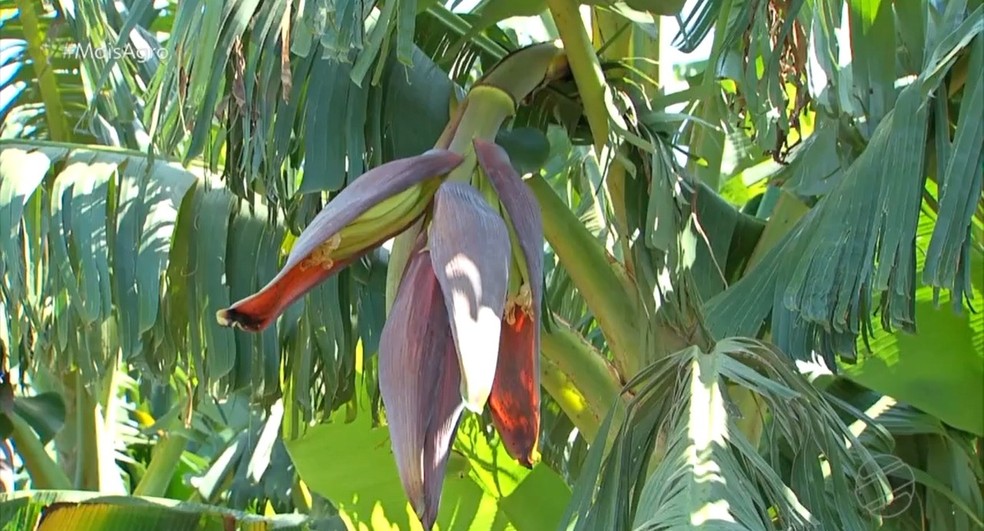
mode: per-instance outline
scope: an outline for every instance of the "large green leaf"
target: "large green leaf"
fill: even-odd
[[[490,442],[477,417],[469,415],[461,422],[448,466],[436,527],[443,530],[530,529],[552,529],[557,526],[569,496],[569,489],[558,475],[541,462],[529,471],[509,457],[504,446],[496,439]],[[312,427],[298,439],[285,441],[300,476],[312,490],[328,498],[338,507],[340,516],[353,528],[364,529],[422,529],[403,491],[390,446],[389,434],[385,426],[372,427],[370,411],[363,407],[352,421],[346,422],[344,411],[339,411],[329,423]],[[368,398],[363,392],[359,402],[366,405]]]
[[[945,425],[936,417],[852,382],[850,378],[826,376],[825,395],[836,398],[849,417],[866,417],[870,420],[856,420],[851,427],[863,444],[879,449],[875,459],[893,470],[895,500],[885,513],[885,529],[894,531],[924,529],[932,531],[945,531],[980,528],[984,519],[984,494],[980,489],[984,473],[973,446],[973,440],[964,433]],[[886,431],[894,437],[892,447],[885,447],[879,433]]]
[[[326,397],[329,411],[346,400],[354,342],[344,341],[328,355],[328,338],[350,338],[356,325],[351,310],[359,302],[350,296],[351,276],[343,275],[311,292],[307,299],[318,326],[304,329],[304,338],[297,337],[296,320],[284,319],[288,326],[255,336],[217,326],[215,310],[228,305],[233,295],[245,296],[267,283],[279,267],[286,235],[275,210],[259,200],[241,200],[195,165],[186,169],[167,159],[149,160],[144,153],[61,144],[0,140],[0,228],[6,236],[0,266],[4,280],[0,300],[0,340],[8,352],[29,354],[56,371],[77,365],[91,382],[104,374],[119,342],[124,360],[167,374],[180,362],[206,386],[221,382],[226,389],[251,388],[258,398],[277,391],[281,360],[293,365],[293,352],[282,340],[315,340],[322,358],[306,358],[296,374],[309,377],[323,386],[302,385],[311,398]],[[336,309],[328,334],[320,324],[330,307]],[[29,333],[31,350],[16,348]],[[362,322],[365,335],[372,336],[370,319]],[[290,309],[296,316],[305,312],[301,302]],[[306,407],[305,420],[316,414]]]
[[[693,346],[653,364],[626,385],[633,393],[625,415],[609,415],[587,458],[563,523],[579,529],[767,529],[779,523],[788,528],[865,529],[867,502],[884,505],[888,491],[887,479],[868,451],[859,444],[825,398],[781,354],[756,341],[727,338],[706,354]],[[771,455],[763,455],[738,424],[766,419],[738,419],[731,401],[735,392],[750,392],[758,406],[750,413],[769,416],[762,438]],[[615,442],[607,447],[600,443],[611,429],[617,429]],[[861,470],[871,473],[861,478]]]
[[[7,213],[2,226],[10,243],[0,260],[10,287],[4,301],[11,331],[0,339],[9,347],[19,342],[19,330],[33,329],[36,352],[65,348],[69,341],[101,334],[101,327],[109,320],[119,319],[119,335],[127,358],[140,351],[141,335],[155,323],[161,294],[161,272],[169,251],[176,212],[183,195],[199,176],[168,161],[149,162],[143,154],[110,149],[80,149],[72,145],[5,141],[0,144],[0,187],[4,192],[15,182],[18,188],[0,198],[0,211]],[[110,353],[77,349],[74,360],[86,372],[102,364],[101,358]],[[54,315],[46,306],[48,296],[65,302],[54,307]],[[67,365],[74,361],[66,355],[49,360]],[[38,202],[27,212],[21,208],[29,199]],[[39,193],[46,178],[46,194]]]
[[[867,387],[919,408],[953,426],[984,437],[984,318],[981,313],[966,311],[956,313],[937,307],[933,286],[922,286],[915,291],[915,313],[918,325],[918,334],[901,331],[877,333],[870,343],[870,354],[862,357],[856,365],[846,365],[842,367],[848,377]],[[984,298],[984,257],[979,251],[971,250],[972,298],[978,301]],[[920,223],[916,244],[919,250],[917,264],[920,270],[935,224],[932,215],[924,213]]]
[[[0,528],[4,531],[18,531],[29,529],[40,531],[60,531],[70,529],[84,529],[94,531],[108,531],[140,529],[150,531],[224,531],[230,529],[240,529],[254,531],[281,530],[306,530],[312,528],[307,518],[301,515],[289,515],[265,517],[217,507],[157,498],[102,496],[98,493],[78,491],[33,491],[0,495]]]

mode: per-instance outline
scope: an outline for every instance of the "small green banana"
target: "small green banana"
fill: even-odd
[[[422,214],[431,200],[437,188],[437,180],[430,180],[407,189],[386,199],[373,207],[340,231],[340,241],[332,254],[337,257],[344,258],[365,247],[363,242],[387,237],[405,227]]]

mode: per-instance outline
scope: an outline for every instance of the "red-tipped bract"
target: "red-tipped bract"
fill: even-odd
[[[412,219],[398,227],[392,227],[373,235],[371,239],[363,241],[359,253],[333,260],[318,255],[326,246],[339,245],[337,239],[344,228],[376,204],[425,180],[441,176],[461,163],[463,157],[451,151],[434,149],[417,156],[393,161],[379,166],[362,175],[341,191],[312,221],[299,236],[279,274],[257,293],[218,313],[217,318],[221,324],[251,331],[264,330],[290,305],[316,285],[395,234],[405,229]]]
[[[505,150],[497,145],[477,139],[474,143],[479,165],[492,184],[509,218],[525,259],[529,282],[529,299],[516,301],[507,306],[501,329],[498,365],[489,401],[493,421],[510,454],[526,466],[532,466],[538,455],[537,447],[540,421],[540,329],[544,238],[539,207],[532,193],[514,169]]]
[[[494,422],[510,455],[528,467],[538,460],[537,444],[540,421],[539,356],[543,264],[542,259],[543,235],[538,204],[513,168],[504,150],[494,144],[475,140],[477,160],[499,198],[488,199],[467,183],[445,181],[412,206],[400,205],[399,215],[386,217],[383,231],[365,230],[364,222],[377,222],[392,211],[381,208],[360,219],[371,207],[430,178],[439,178],[462,162],[462,156],[442,149],[385,164],[356,179],[326,206],[301,234],[280,273],[259,292],[218,313],[219,323],[253,332],[266,328],[291,304],[322,281],[406,227],[428,209],[429,229],[418,236],[381,335],[379,350],[379,384],[401,482],[414,510],[427,530],[437,518],[446,466],[457,426],[464,407],[480,413],[488,401]],[[508,278],[525,263],[524,279]],[[517,238],[520,250],[511,249],[510,228]],[[504,208],[508,222],[499,214],[497,201]]]

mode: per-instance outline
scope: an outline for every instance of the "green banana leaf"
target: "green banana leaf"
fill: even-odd
[[[29,529],[37,531],[68,531],[73,530],[106,531],[138,529],[148,531],[224,531],[231,530],[256,531],[279,530],[305,530],[313,528],[305,515],[261,516],[210,506],[160,498],[140,497],[102,496],[97,492],[74,491],[28,491],[9,494],[0,494],[0,531],[20,531]]]
[[[980,302],[984,293],[984,255],[975,249],[970,252],[972,302],[978,314],[965,310],[959,313],[949,310],[945,295],[940,295],[940,308],[935,307],[933,287],[924,285],[915,290],[915,311],[918,334],[912,334],[899,330],[892,333],[878,331],[869,343],[870,354],[862,356],[858,364],[842,366],[849,379],[878,392],[907,403],[935,416],[952,426],[979,436],[984,436],[984,357],[984,316],[980,313]],[[926,249],[935,226],[933,216],[923,213],[917,231],[917,270],[921,276]],[[864,352],[864,346],[860,345],[859,350]]]
[[[339,410],[329,423],[313,427],[297,439],[284,441],[301,479],[315,492],[331,500],[350,529],[383,529],[418,530],[422,528],[404,494],[391,449],[386,426],[372,427],[371,411],[363,406],[350,422],[346,422],[346,407]],[[461,420],[448,466],[435,530],[552,529],[557,527],[570,496],[570,490],[559,475],[542,462],[527,470],[512,459],[497,438],[490,442],[477,417],[470,415]],[[364,385],[359,385],[361,404],[369,404]]]

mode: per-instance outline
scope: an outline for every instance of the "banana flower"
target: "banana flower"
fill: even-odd
[[[481,412],[488,403],[494,424],[509,454],[528,468],[540,458],[537,450],[540,419],[539,340],[543,234],[538,204],[513,167],[504,149],[492,143],[476,139],[473,144],[480,182],[491,184],[491,193],[483,193],[470,184],[442,178],[466,159],[442,148],[384,164],[360,176],[334,198],[301,233],[280,273],[257,293],[217,313],[219,324],[256,332],[269,326],[286,308],[326,278],[423,218],[427,229],[418,235],[381,335],[379,350],[379,383],[395,460],[406,495],[424,526],[430,529],[436,521],[447,460],[462,411]]]

